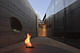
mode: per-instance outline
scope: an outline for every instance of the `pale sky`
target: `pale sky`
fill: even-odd
[[[38,14],[40,19],[42,20],[47,9],[49,5],[51,0],[29,0],[30,3],[35,12]]]

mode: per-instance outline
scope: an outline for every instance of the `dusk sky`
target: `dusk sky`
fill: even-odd
[[[37,14],[38,14],[40,19],[42,19],[49,5],[51,0],[29,0],[29,2],[32,6],[32,7]]]

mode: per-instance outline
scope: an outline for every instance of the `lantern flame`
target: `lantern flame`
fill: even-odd
[[[32,47],[32,45],[30,41],[31,36],[28,32],[27,35],[27,36],[25,40],[26,47]]]

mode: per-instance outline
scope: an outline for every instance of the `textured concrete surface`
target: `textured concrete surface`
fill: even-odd
[[[3,0],[0,0],[0,48],[5,47],[7,46],[18,42],[24,40],[24,35],[25,37],[26,33],[30,33],[32,36],[32,37],[36,36],[36,16],[34,11],[28,1],[29,0],[5,0],[7,1]],[[11,32],[13,31],[13,27],[10,25],[12,25],[17,28],[20,28],[20,26],[15,26],[20,24],[17,24],[15,25],[14,23],[17,23],[16,19],[17,20],[19,21],[21,26],[23,27],[21,28],[20,32]],[[11,19],[13,18],[16,20]],[[11,22],[13,21],[13,23]]]
[[[47,26],[51,26],[50,29],[51,27],[51,31],[49,32],[48,30],[48,34],[51,34],[49,35],[54,34],[51,36],[65,36],[65,38],[79,38],[80,40],[80,17],[79,19],[80,15],[80,7],[79,9],[80,5],[80,0],[60,0],[59,2],[58,0],[54,1],[56,0],[51,0],[51,2],[47,11],[46,10],[46,15],[47,19],[46,17],[47,21],[46,24],[47,22]],[[57,1],[58,1],[58,2],[56,5],[56,1]],[[54,6],[54,8],[51,7]],[[55,11],[55,15],[54,13]],[[50,27],[46,27],[48,28]],[[66,8],[66,6],[67,6],[67,7]],[[64,8],[65,8],[65,9],[64,10]],[[65,34],[67,35],[64,35]]]
[[[31,41],[33,45],[34,48],[25,48],[25,46],[24,42],[16,43],[18,44],[13,45],[0,49],[0,53],[80,53],[80,50],[73,47],[69,46],[65,44],[52,39],[45,37],[38,37],[31,39]]]

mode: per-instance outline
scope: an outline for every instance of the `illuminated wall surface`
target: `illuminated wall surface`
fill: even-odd
[[[63,36],[63,34],[66,39],[67,37],[70,38],[80,38],[80,0],[51,0],[51,2],[46,12],[46,14],[47,24],[47,28],[51,28],[49,30],[52,32],[48,33],[48,35],[51,34],[54,36]],[[50,27],[48,27],[48,26],[52,26]]]
[[[46,34],[46,25],[44,24],[39,24],[38,27],[38,36],[44,37],[48,36]]]
[[[31,36],[34,37],[36,36],[36,17],[35,13],[32,8],[28,1],[26,0],[0,0],[0,48],[13,44],[21,41],[24,40],[24,39],[26,35],[26,33],[30,33]]]

